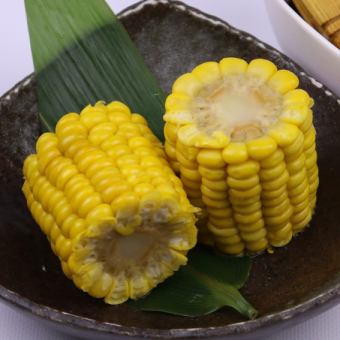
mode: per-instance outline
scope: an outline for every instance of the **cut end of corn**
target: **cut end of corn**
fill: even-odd
[[[208,222],[198,224],[200,231],[199,240],[207,244],[211,243],[209,236],[211,236],[216,247],[227,254],[240,254],[244,252],[257,252],[288,244],[296,233],[304,229],[310,222],[316,201],[316,193],[319,182],[312,109],[313,101],[305,91],[297,89],[299,81],[295,74],[286,70],[280,70],[270,61],[263,59],[254,59],[250,63],[238,58],[226,58],[218,62],[207,62],[196,67],[193,71],[178,78],[166,102],[165,125],[165,149],[172,167],[179,175],[192,204],[202,209],[202,214]]]
[[[132,114],[127,106],[117,101],[107,105],[101,102],[93,106],[86,107],[80,114],[70,113],[61,118],[57,124],[55,133],[44,133],[36,143],[37,153],[28,157],[25,161],[23,170],[25,179],[23,190],[30,210],[35,220],[49,239],[52,249],[60,259],[65,275],[73,280],[76,286],[95,297],[104,299],[108,304],[118,304],[130,299],[136,299],[144,295],[187,262],[186,253],[196,244],[195,209],[188,200],[182,185],[169,166],[161,144],[149,129],[143,117],[137,114]]]

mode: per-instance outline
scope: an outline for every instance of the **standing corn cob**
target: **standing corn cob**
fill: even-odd
[[[129,109],[121,103],[114,102],[106,106],[102,103],[86,107],[80,114],[70,113],[61,118],[56,127],[56,133],[45,133],[39,139],[36,146],[37,154],[31,155],[25,160],[23,172],[25,177],[23,189],[30,210],[34,218],[48,238],[55,253],[60,259],[64,272],[80,288],[96,298],[105,298],[106,303],[115,304],[121,303],[130,298],[135,299],[145,294],[187,262],[186,254],[196,243],[195,219],[193,213],[194,209],[189,202],[179,180],[168,166],[160,143],[150,130],[144,118],[137,114],[131,114]]]
[[[207,227],[213,236],[215,244],[221,251],[231,254],[240,254],[245,250],[252,252],[258,252],[273,246],[283,246],[290,242],[292,235],[306,227],[310,220],[315,206],[318,181],[317,155],[315,149],[315,133],[311,108],[313,101],[304,90],[297,89],[299,80],[292,72],[285,70],[278,70],[272,62],[262,59],[253,60],[249,64],[244,60],[236,58],[226,58],[218,62],[209,62],[199,65],[190,73],[184,74],[174,82],[172,94],[167,98],[165,120],[166,151],[173,169],[179,174],[189,198],[193,204],[203,209],[208,217]],[[203,238],[207,240],[205,229]]]

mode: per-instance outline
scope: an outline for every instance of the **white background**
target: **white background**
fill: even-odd
[[[34,71],[30,52],[29,39],[27,31],[24,6],[24,0],[12,0],[8,1],[0,1],[0,95],[4,93],[27,75]],[[186,3],[223,19],[236,27],[249,32],[273,46],[280,49],[269,22],[263,0],[185,0]],[[18,339],[29,340],[65,340],[71,338],[46,329],[36,321],[31,320],[0,303],[0,340],[14,340]],[[320,316],[293,328],[271,337],[267,340],[340,340],[340,305]],[[117,12],[136,1],[130,0],[107,0]]]

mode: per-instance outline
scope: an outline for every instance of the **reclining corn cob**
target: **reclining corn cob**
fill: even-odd
[[[44,133],[36,143],[37,154],[28,156],[25,161],[23,170],[25,178],[23,189],[30,210],[34,218],[48,238],[55,253],[60,259],[64,273],[82,290],[97,298],[104,298],[108,304],[120,304],[130,298],[135,299],[145,294],[187,262],[186,253],[196,244],[196,234],[194,210],[187,198],[180,181],[174,174],[167,162],[160,143],[150,130],[144,118],[137,114],[131,114],[129,109],[121,103],[114,102],[106,106],[101,103],[86,107],[80,114],[70,113],[61,118],[57,124],[55,133]]]
[[[305,91],[297,88],[299,80],[292,72],[285,70],[278,70],[272,62],[262,59],[253,60],[249,64],[244,60],[236,58],[226,58],[218,62],[209,62],[199,65],[190,73],[185,74],[177,79],[166,102],[165,127],[166,144],[165,149],[174,170],[179,173],[185,189],[193,205],[202,208],[208,217],[208,229],[213,236],[215,244],[221,251],[231,254],[240,254],[245,251],[258,252],[267,248],[283,246],[290,242],[293,234],[303,230],[311,219],[316,200],[318,181],[317,155],[315,148],[315,133],[311,108],[313,101]],[[200,241],[210,243],[205,229]]]

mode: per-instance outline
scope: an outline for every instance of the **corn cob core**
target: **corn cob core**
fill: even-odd
[[[218,62],[209,62],[199,65],[190,73],[184,74],[174,82],[172,92],[166,100],[165,127],[165,149],[172,167],[179,175],[192,204],[202,209],[202,221],[198,224],[200,241],[215,246],[222,251],[229,254],[241,254],[245,252],[259,252],[267,248],[283,246],[290,242],[294,234],[304,229],[311,219],[316,202],[316,191],[319,184],[312,109],[313,101],[305,91],[298,89],[299,80],[292,72],[278,69],[272,62],[262,59],[252,60],[249,64],[244,60],[236,58],[226,58]]]
[[[56,127],[56,132],[42,134],[36,144],[37,154],[28,156],[24,163],[23,169],[25,180],[23,187],[28,206],[34,218],[48,238],[55,253],[60,259],[64,273],[82,290],[97,298],[104,298],[107,303],[114,304],[122,303],[129,298],[136,299],[145,294],[187,262],[186,253],[196,244],[196,234],[194,209],[188,200],[181,183],[167,163],[161,144],[148,127],[144,118],[137,114],[131,114],[130,109],[120,102],[113,102],[107,106],[102,103],[86,107],[80,114],[70,113],[61,118]]]

